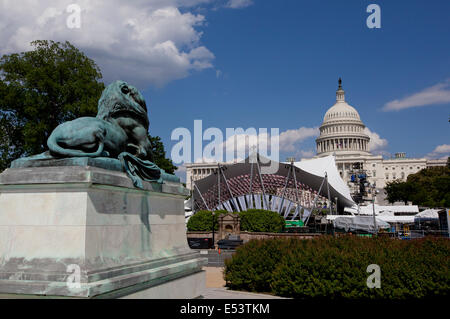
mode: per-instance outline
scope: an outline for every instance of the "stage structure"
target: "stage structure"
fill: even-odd
[[[290,163],[283,163],[273,162],[256,154],[239,163],[227,165],[218,164],[218,168],[215,173],[193,183],[192,201],[193,211],[206,210],[226,210],[230,212],[238,212],[250,209],[263,209],[277,212],[288,220],[302,219],[306,223],[312,211],[317,207],[318,203],[326,201],[337,203],[339,211],[355,204],[350,195],[348,188],[340,177],[335,165],[333,156],[315,160],[307,161],[308,163],[290,161]],[[274,174],[264,174],[264,167],[275,165],[278,169]],[[327,205],[332,215],[331,205]]]

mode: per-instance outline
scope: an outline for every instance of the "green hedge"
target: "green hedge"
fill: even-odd
[[[278,213],[266,210],[250,209],[250,210],[238,213],[241,219],[241,231],[258,232],[279,232],[283,231],[285,224],[284,218],[279,215]],[[212,212],[204,210],[198,212],[189,218],[187,225],[188,231],[211,231],[212,227]],[[214,220],[215,226],[215,230],[218,230],[218,217],[222,214],[229,213],[224,210],[219,210],[215,212]]]
[[[196,212],[193,216],[190,217],[188,221],[187,226],[188,231],[212,231],[213,216],[211,212],[206,210]],[[220,211],[215,213],[214,218],[214,229],[218,231],[218,216],[220,215]]]
[[[322,236],[313,240],[281,239],[253,240],[238,248],[232,258],[225,261],[224,276],[228,287],[233,289],[272,293],[280,296],[307,299],[313,298],[342,299],[394,299],[429,298],[448,296],[450,292],[450,240],[442,238],[430,238],[408,241],[385,238],[365,238],[354,236],[333,237],[329,236]],[[369,275],[366,271],[369,264],[378,264],[381,269],[381,288],[368,289],[366,282]]]
[[[282,232],[284,228],[285,224],[284,218],[277,213],[272,211],[265,210],[259,209],[251,209],[239,213],[241,219],[240,224],[241,231],[256,232]]]

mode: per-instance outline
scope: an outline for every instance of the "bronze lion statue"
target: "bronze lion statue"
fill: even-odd
[[[96,117],[83,117],[61,124],[53,131],[48,139],[47,143],[51,155],[55,157],[110,157],[117,158],[121,153],[127,152],[143,160],[153,161],[151,146],[148,136],[149,121],[147,115],[147,108],[144,98],[136,88],[123,81],[116,81],[109,85],[103,92],[98,104],[98,112]]]

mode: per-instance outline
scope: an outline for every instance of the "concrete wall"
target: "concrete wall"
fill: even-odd
[[[288,238],[307,239],[311,239],[321,235],[320,234],[300,233],[259,233],[245,232],[241,232],[240,237],[245,243],[253,239],[257,239],[280,238]],[[187,234],[187,238],[212,238],[212,232],[189,231]],[[217,231],[215,234],[215,243],[219,240]]]

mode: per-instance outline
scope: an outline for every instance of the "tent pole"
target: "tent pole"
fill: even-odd
[[[332,205],[329,186],[327,175],[327,172],[325,172],[325,176],[327,187],[328,196],[329,202],[329,209],[330,215],[333,215],[331,207]]]
[[[196,184],[195,183],[194,181],[194,186],[197,190],[198,191],[203,202],[208,211],[210,210],[206,202],[198,188]]]
[[[314,202],[313,200],[313,204],[312,206],[310,215],[309,215],[304,223],[304,225],[307,225],[307,223],[314,210],[316,206],[317,200],[323,186],[325,181],[325,176],[324,179],[323,179],[316,196],[315,197]]]
[[[282,199],[278,212],[279,213],[281,214],[282,206],[283,208],[285,194],[289,180],[291,171],[291,167],[290,166],[288,173],[287,178],[286,176],[285,186],[283,192]]]
[[[221,170],[219,162],[218,165],[218,172],[217,170],[218,178],[218,208],[221,204],[221,187],[220,182],[221,184],[220,177],[220,172]]]
[[[239,212],[240,210],[238,205],[234,198],[233,194],[229,186],[228,182],[220,164],[219,163],[219,168],[223,176],[223,178],[225,182],[227,188],[230,194],[232,203],[233,203],[237,211]]]
[[[193,182],[193,178],[192,173],[190,177],[191,189],[191,208],[193,215],[194,213],[194,193]]]
[[[266,205],[266,208],[269,209],[269,208],[265,194],[265,191],[262,177],[259,165],[259,154],[257,154],[257,169],[260,181],[263,194],[263,198]]]
[[[294,183],[296,191],[295,196],[296,194],[297,206],[299,205],[301,206],[299,198],[298,188],[296,179],[295,168],[293,162],[291,164],[293,172]],[[301,218],[300,216],[299,218]]]
[[[250,169],[251,170],[250,175],[250,188],[249,192],[250,196],[249,204],[249,208],[253,209],[254,208],[253,201],[254,201],[253,196],[253,162],[252,158],[249,158],[251,162]]]
[[[249,194],[251,194],[252,196],[253,192],[252,194],[253,188],[252,190],[253,184],[252,186],[253,178],[253,162],[251,162],[250,169],[251,170],[250,175],[250,187]]]

